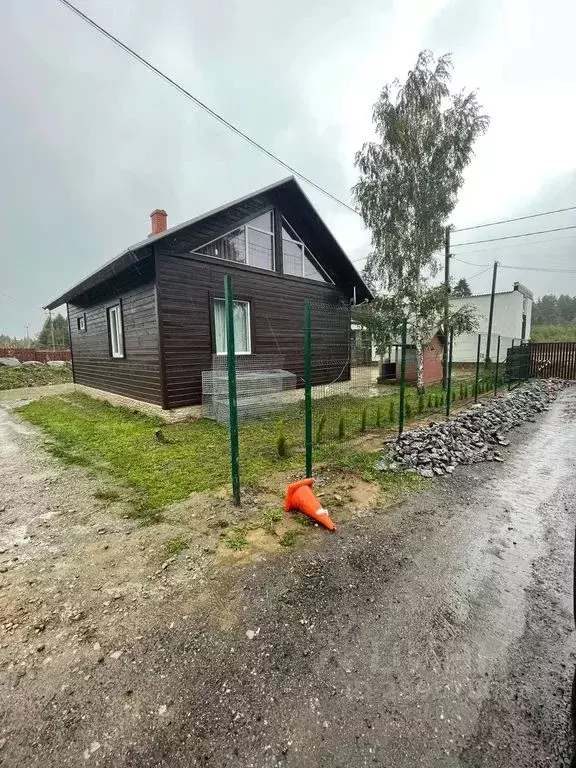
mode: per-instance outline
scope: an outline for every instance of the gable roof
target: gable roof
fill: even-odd
[[[152,246],[193,228],[203,222],[255,198],[265,196],[272,198],[282,210],[304,208],[307,216],[312,222],[312,230],[318,244],[317,253],[328,251],[334,256],[334,266],[346,282],[356,289],[358,302],[372,298],[372,293],[355,268],[293,176],[282,180],[202,214],[156,235],[150,236],[129,247],[44,307],[51,310],[81,295],[144,259],[152,256]],[[307,242],[314,253],[314,244]],[[288,210],[287,218],[291,219]]]

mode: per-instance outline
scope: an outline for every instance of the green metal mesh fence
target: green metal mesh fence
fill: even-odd
[[[228,356],[214,356],[211,370],[203,372],[203,405],[205,415],[228,426],[231,440],[231,460],[235,498],[239,498],[238,467],[257,439],[258,453],[277,457],[280,467],[284,458],[291,458],[290,467],[300,466],[309,474],[335,444],[361,440],[371,434],[380,437],[398,432],[400,426],[401,362],[403,355],[406,362],[406,384],[404,392],[404,421],[407,427],[441,419],[483,397],[491,396],[528,378],[530,367],[530,346],[508,337],[492,336],[489,344],[485,334],[464,344],[455,344],[446,388],[441,381],[442,338],[436,338],[425,351],[423,392],[416,388],[416,351],[408,338],[404,347],[399,341],[382,350],[375,349],[367,330],[353,321],[351,307],[343,303],[329,303],[305,300],[301,320],[288,333],[271,333],[269,346],[260,344],[250,355],[235,355],[233,366]],[[235,335],[232,286],[226,283],[227,334]]]

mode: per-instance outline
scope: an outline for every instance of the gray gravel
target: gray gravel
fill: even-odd
[[[93,765],[121,768],[306,766],[327,768],[360,766],[469,768],[567,766],[571,749],[567,713],[575,647],[571,606],[572,550],[576,504],[576,391],[563,392],[550,411],[516,429],[513,446],[501,447],[507,463],[463,466],[455,477],[441,478],[436,487],[394,509],[343,524],[318,547],[241,568],[213,586],[226,605],[232,593],[235,606],[224,623],[214,603],[191,617],[187,626],[165,627],[145,636],[110,665],[96,662],[87,682],[74,680],[73,690],[49,690],[42,701],[31,700],[23,682],[3,705],[2,725],[10,737],[0,755],[4,766],[66,766]]]
[[[503,462],[501,447],[510,445],[510,441],[506,436],[507,432],[527,421],[534,421],[537,414],[547,410],[565,384],[560,380],[551,381],[550,388],[544,380],[537,380],[509,393],[502,393],[499,397],[483,401],[460,413],[452,419],[438,423],[433,422],[427,427],[406,432],[390,443],[384,451],[383,458],[375,462],[375,470],[392,470],[402,469],[417,472],[424,477],[430,478],[453,473],[457,465],[489,461]]]

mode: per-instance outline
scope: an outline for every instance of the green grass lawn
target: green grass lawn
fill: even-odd
[[[7,390],[16,388],[29,387],[66,383],[72,381],[72,372],[70,366],[54,367],[46,365],[40,366],[31,366],[11,367],[0,365],[0,390]]]
[[[24,418],[47,432],[50,438],[49,449],[64,462],[86,466],[109,473],[135,491],[137,508],[143,511],[157,509],[197,491],[209,491],[230,483],[230,473],[228,431],[226,426],[204,419],[169,425],[158,419],[100,401],[80,392],[36,400],[18,409]],[[384,388],[382,397],[354,397],[341,395],[314,400],[315,462],[328,462],[342,467],[349,460],[350,450],[343,450],[345,440],[377,427],[378,416],[380,429],[392,428],[397,424],[398,400],[395,389]],[[244,486],[254,484],[273,471],[304,468],[304,413],[302,404],[298,403],[267,419],[240,423],[240,451],[241,481]],[[420,411],[421,402],[413,389],[407,395],[412,418],[441,413],[441,408],[428,408],[428,402],[439,402],[441,390],[432,388],[424,397],[424,410]],[[277,449],[280,435],[285,439],[287,456],[281,457]],[[344,421],[344,437],[338,440],[342,417]],[[455,387],[456,403],[461,399],[459,386]],[[159,441],[155,434],[159,428],[164,440]],[[323,417],[325,422],[322,431],[319,426]],[[392,401],[394,414],[389,413]]]
[[[173,501],[184,498],[192,492],[215,489],[229,482],[228,427],[205,419],[169,425],[160,420],[102,402],[81,393],[71,393],[63,396],[43,398],[23,406],[19,411],[25,419],[46,430],[51,439],[49,450],[66,463],[83,465],[110,472],[121,482],[130,486],[137,492],[139,509],[157,509]],[[290,450],[291,455],[284,459],[278,457],[276,447],[276,420],[254,422],[241,428],[240,436],[242,485],[251,484],[267,473],[279,469],[301,467],[303,457]],[[156,429],[161,429],[166,442],[159,442],[155,436]]]

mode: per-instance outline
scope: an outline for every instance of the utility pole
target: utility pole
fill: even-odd
[[[54,327],[51,309],[49,312],[50,325],[51,329],[52,350],[54,353],[55,349],[55,340]]]
[[[30,325],[26,325],[26,337],[27,345],[26,343],[27,348],[30,348],[29,326]]]
[[[444,341],[442,362],[443,366],[443,389],[446,389],[448,374],[448,350],[449,318],[450,277],[450,233],[451,229],[450,225],[445,227],[445,243],[444,266],[444,282],[446,293],[444,311]]]
[[[493,323],[493,318],[495,294],[498,265],[498,261],[494,261],[493,270],[491,294],[488,323],[488,331],[486,349],[485,366],[490,363],[490,355],[491,339]]]

